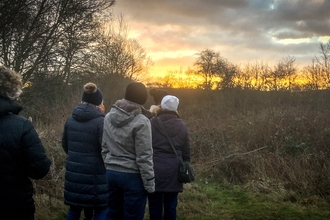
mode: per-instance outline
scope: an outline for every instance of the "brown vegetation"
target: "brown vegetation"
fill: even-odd
[[[308,197],[315,195],[328,199],[329,195],[330,182],[328,177],[330,173],[329,166],[330,120],[329,116],[330,106],[328,99],[330,91],[288,92],[268,92],[235,90],[215,91],[176,89],[167,89],[173,94],[180,98],[179,113],[187,124],[190,133],[192,152],[192,162],[199,178],[211,176],[221,182],[234,185],[241,185],[251,190],[266,193],[274,192],[292,194],[291,200],[298,194]],[[36,182],[36,198],[47,198],[49,206],[55,201],[63,200],[63,177],[65,161],[65,154],[61,147],[61,135],[65,118],[71,113],[73,107],[80,100],[80,96],[75,93],[55,109],[45,106],[34,113],[48,119],[47,123],[37,120],[33,121],[36,126],[49,155],[53,161],[53,167],[47,178]],[[150,97],[145,107],[148,107],[153,103]],[[111,96],[111,92],[106,91],[105,96]],[[118,91],[116,98],[121,98]],[[107,108],[111,107],[109,102]]]
[[[199,172],[211,174],[223,181],[233,184],[246,184],[267,192],[280,190],[293,191],[300,194],[311,195],[328,196],[329,183],[329,155],[328,144],[330,140],[328,115],[329,111],[328,97],[330,91],[317,91],[292,93],[288,92],[262,92],[233,90],[229,91],[210,92],[200,91],[189,95],[192,99],[187,96],[181,98],[182,110],[182,116],[187,122],[191,135],[192,145],[194,153],[194,161]]]

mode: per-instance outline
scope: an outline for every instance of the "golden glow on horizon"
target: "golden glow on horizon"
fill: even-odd
[[[167,75],[150,77],[148,80],[149,83],[156,84],[173,88],[188,88],[195,89],[199,87],[203,87],[204,80],[205,80],[203,76],[193,75],[188,75],[184,73],[178,74],[180,73],[172,74],[168,73]],[[294,79],[294,83],[293,86],[296,85],[305,86],[309,83],[307,79],[300,74]],[[287,79],[283,79],[285,80],[278,81],[278,86],[282,87],[284,88],[289,86],[292,82]],[[218,77],[214,77],[212,81],[213,87],[212,89],[216,89],[217,83],[218,83],[222,80]],[[255,84],[254,83],[252,79],[251,85]],[[241,80],[237,79],[235,81],[239,82]]]
[[[204,82],[204,78],[202,76],[194,75],[188,75],[184,73],[180,73],[168,72],[167,73],[161,76],[157,74],[150,77],[148,81],[152,83],[160,83],[166,86],[168,86],[174,88],[196,88]]]
[[[171,71],[171,67],[170,69],[169,66],[164,67],[166,68],[158,66],[154,66],[151,71],[152,78],[153,77],[164,77]],[[174,66],[173,68],[175,68]]]

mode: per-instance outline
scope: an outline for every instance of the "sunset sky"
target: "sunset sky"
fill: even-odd
[[[298,69],[310,64],[313,58],[320,55],[319,47],[321,42],[326,43],[330,38],[330,0],[117,0],[113,9],[116,16],[122,14],[129,28],[130,37],[136,38],[154,62],[153,72],[166,74],[167,72],[192,67],[197,53],[205,49],[210,49],[219,52],[221,56],[236,64],[244,64],[262,61],[271,65],[288,56],[295,56]]]

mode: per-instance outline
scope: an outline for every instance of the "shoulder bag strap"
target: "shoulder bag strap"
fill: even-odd
[[[159,122],[159,123],[161,127],[164,132],[164,133],[168,140],[173,150],[178,157],[179,157],[176,150],[175,149],[172,142],[170,137],[169,136],[167,131],[162,121],[159,117],[156,117],[158,122]]]

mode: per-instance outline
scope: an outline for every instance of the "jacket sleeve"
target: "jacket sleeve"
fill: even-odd
[[[98,125],[97,130],[98,128],[98,135],[99,145],[102,146],[103,129],[104,127],[104,117],[102,117],[102,119]]]
[[[108,119],[108,114],[107,114],[104,120],[103,129],[102,142],[101,146],[102,146],[101,154],[104,162],[105,162],[107,154],[109,153],[108,142],[107,140],[109,139],[108,130],[109,124],[107,123],[110,123]]]
[[[23,149],[23,157],[25,160],[25,165],[26,165],[23,169],[26,171],[28,176],[33,179],[39,179],[45,176],[49,172],[51,161],[47,156],[44,148],[39,137],[32,124],[29,120],[25,120],[23,127],[23,132],[21,142]]]
[[[65,123],[63,132],[62,137],[62,146],[63,150],[67,153],[65,154],[68,154],[68,150],[67,137],[67,131],[66,124],[68,123]]]
[[[143,120],[145,123],[140,124],[137,129],[135,135],[135,142],[136,162],[140,171],[144,186],[147,192],[152,193],[155,191],[155,181],[153,165],[153,154],[152,143],[151,126],[150,122],[146,117],[146,120]]]

